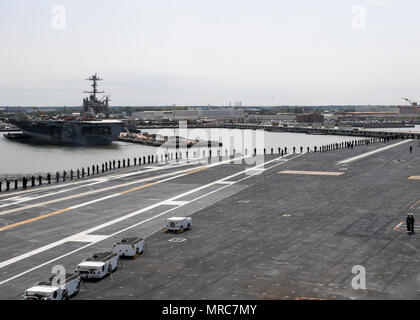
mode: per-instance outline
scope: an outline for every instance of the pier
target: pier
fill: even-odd
[[[325,128],[293,126],[277,126],[254,124],[246,124],[237,123],[233,124],[226,124],[219,126],[222,128],[248,129],[257,130],[257,129],[275,132],[286,132],[310,134],[331,135],[351,136],[362,137],[376,137],[381,138],[390,137],[402,139],[420,139],[420,132],[414,132],[409,130],[399,131],[389,131],[382,129],[371,129],[367,130],[365,129],[361,129],[329,128]]]
[[[408,127],[406,130],[396,131],[392,131],[381,128],[370,129],[364,128],[335,128],[300,126],[277,126],[248,123],[225,123],[223,124],[213,124],[189,126],[189,128],[216,128],[239,129],[262,130],[273,132],[280,132],[301,133],[308,134],[331,135],[362,137],[390,138],[401,139],[420,139],[420,132],[410,131]],[[178,126],[155,125],[157,126],[142,126],[138,129],[176,129]]]

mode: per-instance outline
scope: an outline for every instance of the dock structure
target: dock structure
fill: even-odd
[[[376,129],[356,128],[348,128],[338,127],[338,128],[299,126],[279,126],[267,125],[252,123],[243,123],[238,122],[234,123],[213,124],[203,125],[196,125],[189,128],[200,128],[209,129],[213,128],[240,129],[263,130],[273,132],[282,132],[299,133],[321,135],[333,135],[348,136],[372,138],[382,138],[405,139],[420,139],[420,131],[414,131],[407,128],[397,131],[393,130],[374,128]],[[147,129],[175,129],[179,126],[151,125],[153,126],[142,126],[138,129],[148,130]]]
[[[350,129],[342,128],[307,127],[301,126],[276,126],[255,124],[237,123],[232,124],[225,124],[220,127],[224,128],[247,129],[251,129],[255,130],[258,129],[275,132],[280,132],[303,133],[308,134],[331,135],[351,136],[362,137],[373,137],[382,138],[391,137],[401,139],[420,139],[420,132],[412,131],[408,130],[394,131],[383,129],[358,129],[354,128]]]
[[[54,265],[63,265],[69,273],[82,259],[95,253],[109,251],[114,243],[125,237],[139,236],[146,237],[147,249],[139,259],[128,261],[112,275],[112,279],[90,284],[88,288],[82,286],[75,299],[374,299],[382,298],[419,299],[420,280],[412,276],[420,273],[420,259],[415,248],[420,234],[407,235],[402,224],[408,212],[420,217],[419,178],[420,148],[417,141],[408,139],[321,152],[272,154],[221,156],[221,161],[195,162],[184,159],[172,164],[164,163],[125,167],[98,176],[20,191],[0,194],[0,237],[3,247],[0,251],[0,299],[19,299],[25,289],[49,275]],[[194,222],[193,230],[177,235],[161,232],[167,218],[173,216],[193,216]],[[353,288],[354,267],[365,269],[366,288]]]

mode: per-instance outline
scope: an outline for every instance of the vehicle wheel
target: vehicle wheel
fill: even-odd
[[[136,250],[136,254],[139,254],[140,252],[139,248],[137,246]]]
[[[187,229],[191,229],[191,225],[189,224],[188,223]]]
[[[75,294],[78,294],[80,290],[80,281],[77,285],[75,292]]]
[[[183,226],[180,227],[180,232],[183,232],[184,230]]]
[[[108,274],[111,274],[112,272],[112,268],[110,264],[108,267]]]
[[[67,290],[65,290],[62,295],[62,300],[68,300],[68,295]]]

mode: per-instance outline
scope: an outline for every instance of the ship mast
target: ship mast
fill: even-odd
[[[96,72],[95,74],[85,80],[88,80],[94,82],[92,83],[93,91],[84,91],[84,93],[89,93],[93,94],[93,100],[96,101],[96,94],[99,93],[104,93],[104,91],[97,91],[97,81],[101,81],[104,80],[100,78],[96,75],[98,74]]]
[[[107,119],[109,115],[109,104],[108,106],[109,100],[107,96],[104,101],[98,99],[97,94],[105,92],[96,90],[98,86],[97,82],[104,80],[97,76],[97,72],[85,80],[92,81],[92,91],[83,91],[91,95],[87,98],[83,99],[83,105],[82,114],[90,114],[94,116],[105,116]]]

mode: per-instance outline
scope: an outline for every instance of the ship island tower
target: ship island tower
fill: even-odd
[[[109,118],[109,97],[107,96],[101,100],[97,98],[97,94],[105,92],[97,90],[98,85],[97,81],[101,81],[104,79],[99,78],[96,73],[90,77],[85,80],[92,81],[92,91],[83,91],[91,95],[83,99],[83,107],[81,111],[81,115],[91,115],[97,117],[101,117]]]

